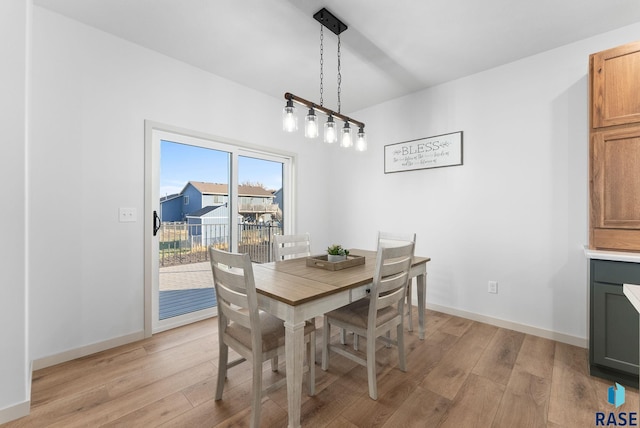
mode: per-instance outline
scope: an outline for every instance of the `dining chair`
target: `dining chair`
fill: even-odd
[[[311,255],[310,248],[310,236],[308,232],[304,234],[290,235],[274,235],[274,242],[273,247],[275,260],[279,261],[291,258],[305,257]]]
[[[384,246],[397,246],[404,245],[408,242],[416,243],[416,234],[404,233],[395,233],[379,231],[377,241],[377,247]],[[413,307],[412,300],[412,286],[413,280],[412,278],[408,280],[406,299],[408,323],[408,330],[413,332],[413,322],[412,311]]]
[[[310,243],[310,233],[303,233],[305,234],[281,235],[274,235],[273,252],[275,261],[279,261],[296,258],[311,256]],[[344,344],[345,333],[342,331],[342,340]],[[307,322],[314,322],[314,320],[310,320]]]
[[[262,384],[263,361],[271,360],[273,371],[277,371],[277,357],[285,352],[285,331],[283,321],[258,309],[258,301],[252,265],[249,255],[226,252],[210,247],[209,251],[218,307],[219,361],[215,400],[221,400],[228,369],[248,360],[252,365],[251,419],[250,424],[251,428],[259,426],[262,396],[266,393],[284,384],[286,377],[263,389]],[[309,395],[315,395],[315,324],[308,322],[304,328],[305,341],[308,345],[307,366]],[[228,347],[235,350],[242,357],[228,362]]]
[[[366,367],[368,375],[369,394],[372,399],[377,400],[377,388],[375,355],[377,338],[398,347],[399,369],[406,372],[406,362],[404,346],[404,329],[403,325],[405,294],[414,252],[414,243],[409,243],[403,246],[391,247],[380,246],[377,251],[375,273],[369,299],[361,299],[325,314],[323,328],[322,369],[327,371],[329,364],[329,352],[333,351]],[[348,347],[330,344],[330,329],[332,325],[353,332],[357,335],[366,338],[366,358],[361,358],[361,353],[351,352]],[[390,336],[382,335],[396,328],[396,340],[392,340]]]
[[[387,232],[379,231],[378,233],[376,247],[378,248],[381,246],[391,247],[405,245],[410,242],[416,243],[416,234]],[[412,311],[413,307],[412,302],[412,284],[413,280],[411,277],[408,282],[406,293],[406,302],[407,310],[406,314],[408,321],[408,330],[413,332],[413,324]],[[353,342],[353,346],[356,351],[359,347],[359,339],[357,335],[354,335]],[[388,348],[391,345],[387,345]]]

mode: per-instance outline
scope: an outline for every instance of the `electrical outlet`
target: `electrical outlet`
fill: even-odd
[[[488,284],[488,292],[493,294],[497,294],[498,292],[498,282],[496,281],[489,281]]]

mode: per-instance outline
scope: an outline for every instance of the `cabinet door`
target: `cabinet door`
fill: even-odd
[[[635,42],[594,54],[590,56],[591,72],[591,84],[592,128],[598,128],[608,126],[640,122],[640,69],[640,42]]]
[[[591,206],[592,246],[598,248],[640,250],[640,125],[630,127],[594,132],[591,139],[591,163],[590,196]]]
[[[638,313],[623,294],[622,285],[617,285],[594,282],[593,287],[592,317],[593,329],[593,362],[600,365],[638,375],[639,347],[639,338]]]

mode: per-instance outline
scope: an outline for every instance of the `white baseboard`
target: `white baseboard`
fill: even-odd
[[[23,402],[0,410],[0,425],[23,417],[29,415],[30,409],[30,400],[28,400]]]
[[[29,415],[30,411],[30,399],[20,403],[0,410],[0,425]],[[33,363],[31,363],[30,369],[28,373],[27,386],[27,392],[26,396],[31,398],[31,388],[33,368]]]
[[[465,311],[449,307],[432,304],[427,304],[427,308],[436,311],[496,326],[552,340],[584,348],[588,348],[588,339],[569,335],[526,325],[505,320]]]
[[[140,331],[131,334],[88,345],[67,351],[54,355],[38,359],[32,362],[32,370],[37,370],[79,358],[99,352],[119,346],[144,339],[144,331]]]

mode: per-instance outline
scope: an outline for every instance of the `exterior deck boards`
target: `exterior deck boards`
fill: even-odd
[[[161,320],[212,307],[217,305],[214,288],[198,288],[196,289],[170,290],[159,291],[159,318]]]

